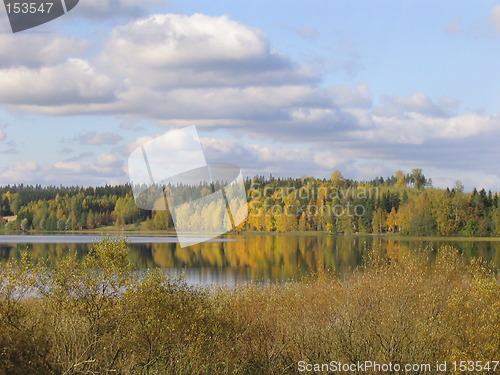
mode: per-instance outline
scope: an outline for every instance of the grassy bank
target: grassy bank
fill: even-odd
[[[232,289],[221,287],[202,289],[187,286],[182,280],[169,278],[159,271],[151,271],[138,277],[128,262],[126,242],[104,240],[82,262],[68,256],[52,268],[33,264],[26,257],[21,264],[6,264],[1,268],[0,301],[0,374],[298,374],[298,362],[325,363],[335,360],[349,363],[368,360],[384,363],[430,363],[465,360],[483,361],[500,359],[500,286],[497,273],[477,258],[468,263],[454,250],[440,251],[437,259],[431,263],[426,260],[426,254],[401,250],[388,256],[371,255],[362,269],[342,280],[329,275],[317,275],[305,281],[279,285],[248,285]]]

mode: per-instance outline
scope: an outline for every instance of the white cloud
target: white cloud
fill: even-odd
[[[58,162],[53,165],[57,169],[66,171],[72,173],[76,173],[80,174],[84,171],[86,166],[90,166],[90,164],[86,163],[85,164],[77,162],[78,161],[74,161],[70,162]]]
[[[0,181],[4,184],[14,184],[18,183],[33,184],[37,183],[44,184],[64,184],[69,185],[76,184],[84,186],[125,183],[128,181],[126,173],[123,165],[123,161],[114,155],[104,153],[99,155],[92,161],[61,161],[50,164],[44,164],[40,165],[34,161],[24,162],[17,162],[13,165],[0,171]]]
[[[496,32],[500,32],[500,4],[498,5],[497,5],[492,9],[491,14],[489,19],[493,29]]]
[[[257,143],[246,144],[236,140],[231,140],[207,137],[201,139],[207,162],[212,162],[231,163],[241,167],[245,174],[251,177],[257,174],[268,173],[272,173],[277,176],[289,177],[292,170],[294,176],[313,175],[326,176],[334,169],[341,166],[345,167],[347,162],[341,155],[334,151],[318,151],[305,148],[292,147],[281,144],[270,146],[261,145]]]
[[[78,137],[80,144],[89,145],[113,145],[122,140],[122,136],[115,133],[107,132],[100,133],[95,131],[91,131],[80,135]]]
[[[331,94],[336,105],[340,107],[371,107],[372,103],[371,95],[369,89],[368,85],[365,83],[360,83],[355,87],[345,86],[335,86],[328,90],[330,94]]]
[[[95,162],[95,166],[99,168],[105,169],[105,170],[109,168],[118,168],[120,167],[122,163],[120,159],[115,155],[107,153],[102,153],[96,158]]]
[[[63,39],[38,58],[31,60],[25,55],[15,57],[25,66],[0,65],[0,101],[15,110],[54,115],[95,114],[117,114],[122,120],[151,119],[160,124],[171,127],[194,125],[215,129],[223,129],[237,137],[244,135],[253,139],[246,144],[213,139],[207,143],[208,156],[214,159],[236,160],[250,173],[277,173],[281,171],[295,175],[327,175],[331,169],[345,169],[364,175],[384,170],[375,166],[398,159],[416,167],[439,163],[472,169],[480,163],[491,170],[495,167],[497,145],[487,143],[498,136],[500,130],[499,115],[483,115],[458,112],[458,102],[452,98],[433,99],[421,91],[408,97],[394,96],[382,98],[382,106],[374,109],[369,86],[364,83],[323,88],[308,66],[301,66],[275,51],[261,31],[232,20],[226,16],[218,17],[197,14],[192,16],[172,15],[157,15],[143,18],[114,28],[107,43],[94,59],[64,59],[71,49]],[[106,178],[124,178],[121,161],[106,153],[92,161],[68,160],[41,167],[29,175],[45,181],[55,181],[62,176],[70,175],[86,184]],[[110,133],[88,132],[77,138],[82,144],[101,146],[118,144],[119,137]],[[311,143],[312,149],[283,146],[279,147],[260,145],[257,140],[270,140],[282,143]],[[117,147],[123,157],[153,136],[145,136],[128,145]],[[473,147],[480,148],[481,154],[494,160],[487,164]],[[21,174],[20,165],[2,173]],[[41,52],[39,44],[34,44],[34,51]],[[467,161],[459,156],[469,154]]]
[[[121,148],[122,154],[127,156],[133,151],[142,145],[160,136],[160,134],[157,134],[153,136],[142,136],[138,138],[134,141],[128,144]]]
[[[54,33],[32,33],[24,34],[0,33],[0,68],[18,67],[22,66],[35,68],[64,62],[68,56],[82,55],[86,52],[88,44],[85,40],[73,38],[66,38]]]
[[[226,16],[214,17],[201,14],[195,14],[191,16],[171,14],[158,14],[132,22],[114,29],[101,58],[103,62],[130,78],[134,84],[159,89],[169,89],[173,87],[198,87],[257,85],[268,85],[309,81],[314,78],[308,67],[295,67],[290,60],[272,50],[266,37],[261,31],[231,20]]]
[[[294,107],[311,108],[332,106],[332,99],[325,90],[313,87],[317,80],[309,67],[297,65],[271,48],[265,35],[260,31],[232,20],[226,16],[216,17],[197,14],[192,16],[174,15],[157,15],[144,18],[114,29],[106,46],[100,55],[92,61],[74,58],[58,64],[35,69],[24,66],[0,70],[0,78],[4,84],[0,88],[0,100],[20,110],[51,115],[57,114],[112,113],[139,118],[148,118],[162,121],[213,120],[218,122],[229,119],[236,121],[250,118],[262,121],[289,117]]]
[[[500,129],[500,117],[496,115],[490,116],[482,116],[474,114],[463,114],[465,115],[455,116],[445,120],[442,126],[435,126],[435,136],[441,138],[446,138],[450,139],[457,138],[466,138],[482,134],[486,134]]]
[[[391,116],[392,117],[373,116],[374,127],[370,130],[355,131],[357,136],[374,141],[386,143],[415,144],[421,144],[431,140],[441,139],[443,141],[457,139],[463,139],[474,136],[491,132],[500,129],[500,117],[495,115],[491,116],[482,116],[474,114],[467,114],[455,116],[447,118],[428,116],[416,113],[408,113],[404,118]]]
[[[444,189],[448,187],[450,189],[454,187],[457,181],[460,181],[465,187],[465,191],[471,191],[473,188],[489,190],[498,190],[498,186],[500,186],[500,179],[498,175],[487,173],[484,174],[471,172],[466,175],[459,171],[453,172],[447,172],[443,173],[438,171],[430,171],[433,175],[432,178],[433,186],[435,187]]]
[[[114,99],[114,91],[117,86],[107,75],[100,73],[87,61],[80,59],[69,59],[65,62],[52,66],[31,69],[26,67],[16,67],[0,70],[0,101],[4,104],[18,105],[32,112],[41,112],[36,108],[64,106],[66,104],[105,102]]]
[[[377,115],[392,116],[403,116],[409,113],[414,113],[438,117],[443,117],[449,115],[456,109],[458,102],[452,98],[444,97],[440,99],[438,103],[434,103],[424,92],[418,92],[409,97],[386,97],[382,98],[383,106],[375,111]]]
[[[227,16],[213,17],[201,14],[195,14],[191,16],[168,14],[160,14],[138,20],[124,26],[119,26],[113,30],[108,46],[107,57],[115,61],[115,66],[130,72],[129,63],[151,68],[179,67],[205,65],[209,62],[227,62],[232,61],[239,62],[263,56],[269,48],[263,32],[230,20]]]
[[[314,156],[314,162],[318,165],[332,171],[339,168],[339,166],[345,164],[346,160],[339,155],[333,152],[317,152]]]
[[[40,167],[36,162],[23,162],[19,161],[14,164],[0,172],[0,179],[3,184],[8,184],[12,182],[14,183],[18,183],[25,180],[26,176],[34,176],[38,174]]]
[[[95,160],[90,162],[80,162],[76,161],[68,162],[56,162],[53,166],[54,169],[67,175],[78,175],[79,177],[88,176],[91,178],[98,176],[103,177],[110,177],[124,176],[123,162],[113,155],[107,154],[98,155]],[[50,173],[49,175],[46,177],[50,177]]]
[[[19,171],[28,172],[32,172],[38,170],[39,168],[38,164],[34,162],[16,162],[14,166],[15,170]]]

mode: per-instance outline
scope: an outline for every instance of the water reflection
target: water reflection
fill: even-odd
[[[473,241],[456,242],[446,241],[399,241],[368,237],[337,237],[325,235],[306,236],[290,235],[232,235],[227,237],[238,241],[222,242],[207,242],[184,248],[175,243],[162,243],[130,244],[130,257],[135,266],[141,269],[156,267],[164,268],[174,275],[184,273],[189,283],[196,284],[226,283],[230,285],[247,281],[278,282],[294,279],[299,279],[312,273],[325,272],[333,272],[342,276],[350,272],[362,263],[363,257],[370,250],[385,253],[408,251],[413,251],[430,246],[438,251],[442,246],[451,245],[459,249],[468,257],[481,257],[500,266],[500,242],[486,241],[477,242]],[[34,259],[46,259],[50,263],[70,253],[74,253],[81,257],[89,251],[91,244],[77,243],[38,243],[34,244],[0,244],[0,259],[20,260],[22,250],[28,250]]]

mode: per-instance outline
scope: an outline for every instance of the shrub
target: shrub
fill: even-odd
[[[324,363],[336,360],[346,363],[369,360],[381,363],[429,363],[466,360],[498,360],[500,355],[500,288],[496,271],[479,259],[468,262],[451,247],[435,255],[431,250],[416,253],[397,248],[388,255],[377,255],[374,251],[363,267],[344,279],[324,274],[301,281],[274,285],[250,284],[234,288],[216,287],[202,289],[188,286],[184,280],[170,277],[160,270],[141,271],[133,270],[128,259],[127,242],[107,239],[97,245],[82,260],[71,255],[52,266],[32,263],[25,253],[19,264],[7,263],[0,270],[0,374],[215,374],[299,374],[297,362]]]

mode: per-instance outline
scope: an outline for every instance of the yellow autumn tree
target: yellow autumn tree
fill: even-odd
[[[396,210],[395,207],[392,207],[392,208],[389,214],[388,214],[386,222],[388,231],[395,232],[397,227],[398,227],[398,215]]]
[[[338,188],[343,188],[345,185],[345,179],[342,174],[339,170],[335,170],[331,175],[331,178],[332,186]]]
[[[403,171],[402,170],[398,170],[395,172],[396,184],[396,188],[400,189],[406,187],[406,179]]]

